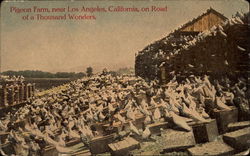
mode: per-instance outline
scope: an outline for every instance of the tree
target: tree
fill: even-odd
[[[14,71],[8,70],[10,71],[5,71],[1,73],[0,74],[11,76],[21,76],[21,75],[25,77],[26,78],[80,78],[86,75],[84,74],[86,73],[80,72],[81,73],[69,72],[59,72],[55,73],[45,72],[37,70],[30,70],[18,71]]]
[[[87,76],[89,77],[93,75],[93,68],[91,67],[87,67],[86,72]]]

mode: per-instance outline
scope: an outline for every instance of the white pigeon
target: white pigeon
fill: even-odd
[[[238,49],[241,51],[245,51],[247,50],[239,46],[237,46],[237,50]]]
[[[135,118],[135,112],[133,110],[129,109],[126,114],[126,117],[129,119],[133,120],[134,122]]]
[[[191,64],[189,64],[187,65],[191,68],[193,68],[195,67]]]
[[[148,104],[144,98],[141,102],[141,106],[144,108],[148,108]]]
[[[99,118],[102,122],[105,118],[105,117],[101,111],[99,114]]]
[[[35,151],[37,151],[41,149],[39,145],[38,144],[38,143],[31,141],[30,145],[32,150]]]
[[[201,108],[201,113],[202,117],[206,119],[210,118],[210,116],[206,113],[204,108]]]
[[[69,154],[73,152],[73,150],[69,148],[61,146],[58,144],[55,145],[57,151],[60,153],[65,154]]]
[[[226,61],[225,59],[224,64],[228,66],[229,64],[227,60]]]
[[[151,98],[150,105],[154,107],[157,107],[157,104],[153,98]],[[163,102],[161,98],[161,100],[161,105]]]
[[[136,134],[139,135],[140,135],[140,134],[138,130],[133,124],[130,120],[129,124],[130,126],[130,131],[131,131]]]
[[[159,108],[156,108],[153,115],[153,118],[155,122],[160,120],[161,116],[161,112],[160,112]]]
[[[51,131],[49,126],[46,126],[45,128],[45,132],[50,135],[53,136],[54,136],[54,133]]]
[[[1,147],[0,150],[0,154],[3,156],[7,156],[7,155],[2,149]]]
[[[110,104],[109,102],[108,107],[109,112],[114,112],[115,110],[115,109],[111,103]]]
[[[219,108],[221,110],[233,110],[231,108],[224,103],[222,101],[220,98],[221,97],[216,97],[215,103],[218,109]]]
[[[179,109],[175,106],[180,106],[177,100],[175,99],[170,98],[169,103],[172,110],[177,114],[179,114]]]
[[[145,129],[142,134],[142,138],[144,139],[148,139],[150,137],[151,133],[147,125],[145,128]]]
[[[55,147],[57,144],[57,142],[52,139],[48,134],[45,134],[44,140],[50,144],[54,145]]]
[[[174,113],[175,112],[171,111],[169,112],[172,117],[173,121],[177,126],[182,128],[188,131],[191,131],[191,127],[187,124],[185,120],[182,120],[184,119]]]
[[[4,131],[7,131],[8,128],[6,123],[5,125],[0,119],[0,129]]]
[[[70,129],[69,132],[69,136],[72,138],[80,139],[81,138],[79,134],[75,131]]]
[[[58,144],[61,146],[65,147],[66,145],[66,144],[63,138],[63,135],[59,135],[58,137],[59,139]]]
[[[117,116],[118,120],[122,123],[125,123],[126,122],[124,117],[121,116],[119,112],[118,112]]]
[[[150,116],[148,115],[146,115],[146,117],[144,121],[144,124],[148,125],[146,124],[151,124],[152,121]]]
[[[183,104],[183,108],[182,109],[183,113],[189,117],[191,117],[193,119],[204,122],[207,122],[207,120],[202,117],[196,110],[192,110],[188,108],[185,104]]]

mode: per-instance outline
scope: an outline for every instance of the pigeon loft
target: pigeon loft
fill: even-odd
[[[236,107],[232,106],[229,107],[233,110],[220,110],[214,109],[213,112],[213,117],[217,120],[217,124],[218,128],[220,134],[222,134],[228,131],[228,125],[229,123],[233,123],[238,121],[238,109]]]
[[[91,156],[91,154],[89,150],[90,149],[87,149],[85,145],[83,143],[79,143],[74,145],[73,145],[69,147],[72,151],[70,154],[71,156]],[[69,155],[69,154],[65,154],[68,155]]]
[[[112,143],[114,140],[114,134],[111,134],[111,135],[96,137],[91,140],[90,143],[89,147],[90,149],[91,154],[99,154],[104,153],[109,151],[109,149],[108,144]]]
[[[237,122],[228,124],[228,131],[230,132],[244,128],[249,127],[250,127],[250,121],[240,121],[242,122]]]
[[[162,142],[163,150],[164,153],[168,152],[177,151],[186,150],[186,149],[194,146],[195,144],[195,139],[192,131],[188,132],[180,131],[171,129],[167,129],[163,131],[161,136],[163,137],[164,142]]]
[[[210,142],[215,140],[219,134],[218,133],[217,123],[215,119],[212,119],[207,122],[191,122],[189,125],[192,127],[196,143],[201,143]]]
[[[128,155],[130,154],[128,153],[132,150],[140,148],[140,143],[134,139],[130,137],[128,137],[123,140],[115,143],[112,143],[108,145],[111,151],[111,154],[115,156]]]
[[[3,107],[7,106],[7,93],[8,95],[7,90],[8,89],[0,87],[0,98],[1,96],[0,101],[0,108],[5,108]]]
[[[189,154],[193,156],[198,155],[213,155],[222,156],[233,155],[234,153],[234,149],[228,145],[221,141],[213,141],[215,142],[211,142],[203,144],[202,145],[190,148],[187,150]]]
[[[169,123],[167,122],[161,122],[157,123],[149,124],[148,127],[151,133],[151,134],[155,134],[156,135],[161,134],[161,128],[164,129],[170,128],[169,127]]]
[[[228,144],[234,148],[239,152],[241,152],[242,151],[250,148],[250,127],[248,127],[243,129],[242,129],[232,132],[227,133],[223,135],[223,140]]]

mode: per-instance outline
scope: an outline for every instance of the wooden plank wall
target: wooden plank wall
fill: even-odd
[[[186,32],[191,31],[201,32],[207,30],[211,28],[215,25],[221,24],[223,21],[224,20],[220,17],[211,12],[209,14],[205,15],[192,24],[181,29],[180,31],[185,31],[183,32],[188,31]]]

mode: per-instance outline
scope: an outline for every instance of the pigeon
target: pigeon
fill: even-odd
[[[61,146],[65,147],[66,145],[66,144],[63,138],[64,138],[63,135],[59,135],[58,137],[59,139],[58,144]]]
[[[52,139],[48,134],[45,134],[44,139],[45,141],[52,145],[56,145],[58,143]]]
[[[220,97],[216,97],[215,104],[216,105],[218,109],[223,110],[233,110],[231,108],[224,103],[222,102]]]
[[[159,121],[161,117],[161,113],[159,109],[160,108],[156,108],[153,115],[153,119],[155,122]]]
[[[118,119],[122,124],[126,122],[124,117],[121,116],[119,112],[118,111],[117,117]]]
[[[224,64],[228,66],[229,64],[227,60],[226,61],[225,59]]]
[[[129,123],[130,127],[130,131],[138,135],[140,135],[139,131],[138,130],[133,124],[130,120]]]
[[[192,129],[186,122],[184,119],[177,115],[172,111],[169,112],[171,116],[173,121],[178,127],[182,128],[187,131],[191,131]]]
[[[102,121],[106,118],[105,117],[101,111],[99,114],[99,118],[101,122]]]
[[[245,51],[247,50],[239,46],[237,46],[237,50],[238,49],[241,51]]]
[[[182,110],[183,114],[193,119],[198,121],[207,122],[196,110],[193,110],[189,109],[183,102],[183,106]]]
[[[49,126],[45,126],[45,132],[51,136],[55,137],[54,136],[54,133],[50,130]]]
[[[57,145],[55,146],[57,151],[62,154],[69,154],[73,152],[73,150],[66,147],[60,146],[59,144],[55,144]]]
[[[1,147],[0,149],[0,154],[3,156],[8,156],[2,149]]]
[[[193,68],[195,67],[191,64],[189,64],[187,65],[191,68]]]
[[[130,109],[130,110],[127,111],[126,116],[127,118],[132,120],[135,121],[135,112],[134,111]]]
[[[142,138],[144,139],[148,139],[151,135],[151,134],[150,130],[148,126],[146,126],[144,131],[142,133]]]
[[[150,115],[146,115],[146,117],[144,121],[144,123],[145,125],[150,124],[151,124],[152,121]]]
[[[158,105],[153,98],[151,98],[150,105],[154,107],[158,107],[156,106]],[[161,98],[161,104],[163,102]]]
[[[8,129],[8,128],[7,124],[4,124],[0,119],[0,130],[5,131],[9,130]]]
[[[203,106],[200,105],[200,107],[198,109],[201,116],[205,119],[209,119],[210,117],[206,112]]]
[[[109,112],[114,112],[115,110],[115,109],[110,102],[108,105],[108,108]]]
[[[31,141],[30,145],[32,150],[38,152],[40,149],[41,151],[41,149],[38,143]]]
[[[72,138],[80,139],[81,138],[79,134],[75,131],[70,129],[69,132],[69,137]]]

